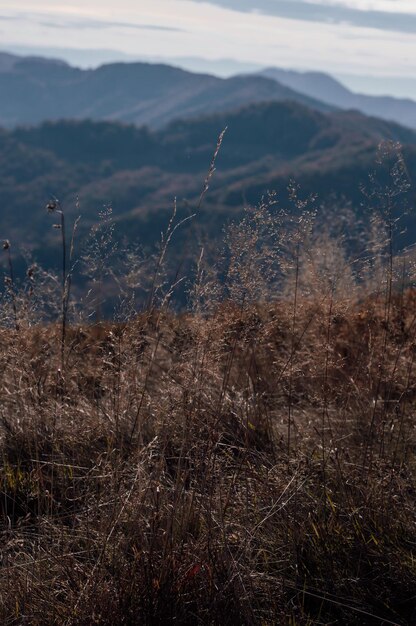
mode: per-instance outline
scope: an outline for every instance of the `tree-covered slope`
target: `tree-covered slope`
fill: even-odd
[[[351,203],[360,212],[363,197],[360,189],[374,166],[378,144],[385,139],[403,144],[410,178],[416,171],[416,133],[402,127],[355,113],[322,114],[294,103],[266,103],[192,120],[178,121],[159,131],[107,122],[75,121],[50,122],[34,128],[21,128],[0,133],[0,223],[1,235],[44,250],[49,223],[43,208],[51,197],[59,197],[69,215],[81,213],[84,229],[92,224],[102,207],[111,205],[121,233],[147,241],[157,239],[176,196],[179,210],[189,213],[195,208],[221,131],[227,129],[216,163],[216,172],[198,218],[211,238],[215,238],[222,223],[241,211],[245,203],[257,203],[268,191],[277,190],[284,202],[287,182],[294,177],[300,184],[304,195],[311,193],[318,194],[318,203],[336,197]]]

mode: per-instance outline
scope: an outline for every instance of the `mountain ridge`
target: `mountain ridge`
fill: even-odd
[[[4,55],[3,69],[0,59],[0,89],[2,96],[0,103],[0,125],[11,128],[20,125],[35,125],[47,120],[72,119],[113,120],[159,128],[176,119],[199,116],[234,108],[254,102],[292,100],[321,111],[332,111],[333,107],[298,93],[272,79],[255,75],[236,76],[226,79],[204,74],[196,74],[164,64],[136,63],[112,63],[88,70],[79,69],[63,63],[30,57],[12,60]]]
[[[262,70],[256,74],[277,80],[281,84],[285,85],[310,97],[317,98],[335,107],[346,110],[351,109],[356,109],[367,115],[375,116],[390,121],[394,121],[416,129],[416,101],[409,98],[401,98],[390,96],[378,96],[356,93],[350,90],[329,74],[311,71],[301,72],[273,67]]]
[[[81,230],[91,227],[102,208],[111,205],[121,233],[145,242],[155,241],[163,229],[175,197],[180,212],[187,214],[196,206],[221,131],[228,126],[216,164],[216,171],[199,217],[207,236],[214,241],[225,222],[238,216],[246,204],[257,204],[268,191],[277,190],[283,202],[287,201],[286,186],[293,177],[298,181],[304,194],[318,193],[320,203],[333,198],[336,192],[360,212],[363,199],[360,189],[368,180],[368,174],[374,167],[379,141],[402,142],[413,181],[416,173],[416,131],[352,112],[319,113],[294,102],[253,104],[233,111],[215,114],[194,120],[179,120],[158,131],[113,122],[65,121],[48,122],[38,127],[0,131],[0,204],[4,207],[0,220],[1,237],[34,246],[38,255],[51,257],[52,240],[44,207],[51,197],[59,197],[70,219],[80,212],[83,216]],[[332,210],[337,211],[338,202],[334,201]]]

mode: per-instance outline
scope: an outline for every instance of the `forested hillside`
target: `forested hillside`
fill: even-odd
[[[416,132],[399,126],[355,113],[322,114],[294,103],[269,103],[249,106],[241,109],[198,119],[173,122],[164,130],[156,131],[108,122],[74,121],[49,122],[37,127],[3,131],[0,136],[0,199],[2,207],[0,226],[4,236],[43,252],[41,257],[46,258],[51,235],[44,207],[51,198],[58,198],[69,216],[82,215],[81,231],[93,224],[102,208],[111,206],[120,236],[125,233],[146,243],[156,240],[176,198],[179,212],[184,215],[194,212],[221,131],[227,128],[216,163],[216,170],[197,220],[212,241],[219,236],[222,223],[240,214],[246,203],[256,204],[268,191],[277,191],[282,203],[287,199],[286,187],[293,177],[300,184],[302,195],[317,194],[317,206],[331,198],[334,213],[340,205],[351,204],[358,215],[362,215],[364,198],[361,187],[368,184],[368,174],[374,170],[379,141],[388,140],[402,143],[411,182],[416,168]]]
[[[166,65],[159,65],[143,63],[117,63],[105,65],[93,70],[83,70],[72,67],[62,62],[36,58],[23,58],[0,54],[0,125],[10,127],[22,124],[36,124],[47,120],[74,119],[114,120],[155,127],[161,127],[174,119],[227,110],[252,102],[293,100],[322,111],[332,110],[331,106],[292,90],[271,79],[259,76],[237,76],[227,79],[222,79],[206,74],[196,74]]]

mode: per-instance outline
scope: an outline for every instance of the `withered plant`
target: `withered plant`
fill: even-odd
[[[189,220],[177,227],[174,214],[163,238],[152,274],[130,268],[128,276],[136,292],[148,290],[142,306],[117,322],[98,316],[94,323],[80,323],[68,318],[68,263],[63,250],[61,325],[45,321],[38,292],[49,284],[39,268],[33,290],[36,307],[6,308],[11,319],[0,328],[0,441],[1,449],[0,622],[6,625],[173,624],[406,625],[416,623],[415,506],[416,291],[413,251],[396,248],[393,211],[381,217],[378,202],[398,212],[400,196],[385,190],[370,203],[379,220],[364,235],[340,228],[323,227],[319,204],[301,201],[301,191],[292,186],[288,206],[281,206],[274,195],[247,209],[241,221],[228,226],[214,264],[200,251],[186,310],[173,307],[177,272],[168,266],[170,246],[179,230],[189,228]],[[105,268],[99,265],[112,245],[106,238],[104,248],[96,253],[98,282],[104,286]],[[14,284],[16,302],[28,295]],[[98,287],[101,311],[105,289]]]

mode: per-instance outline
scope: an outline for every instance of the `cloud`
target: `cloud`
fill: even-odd
[[[14,15],[0,15],[0,21],[22,21],[22,20],[41,25],[47,28],[66,29],[74,29],[81,30],[90,29],[101,30],[117,28],[140,30],[170,32],[186,32],[184,29],[154,24],[143,24],[132,22],[127,22],[84,19],[78,19],[66,18],[58,21],[52,19],[48,16],[36,14],[30,15],[27,14],[23,15],[16,14]]]
[[[99,29],[122,28],[137,30],[151,30],[169,32],[185,32],[183,29],[179,28],[153,24],[141,24],[130,22],[112,22],[100,20],[92,20],[87,19],[83,20],[65,20],[65,22],[60,22],[58,27],[65,28]],[[59,24],[53,23],[55,27]]]
[[[397,13],[397,12],[406,13],[416,13],[414,0],[302,0],[305,2],[326,5],[336,5],[356,9],[363,11],[382,11]]]
[[[208,3],[241,12],[255,12],[267,15],[291,19],[332,24],[337,23],[382,30],[409,33],[416,33],[416,13],[396,13],[388,11],[372,10],[364,10],[340,4],[324,4],[317,2],[302,0],[192,0],[193,2]]]
[[[19,0],[19,9],[15,0],[0,0],[0,14],[21,16],[20,22],[0,22],[4,30],[1,47],[6,48],[20,44],[38,46],[47,45],[59,51],[63,42],[71,41],[79,50],[108,49],[108,44],[137,59],[146,57],[170,59],[196,55],[212,59],[223,57],[264,65],[371,75],[386,75],[415,76],[414,33],[363,27],[347,24],[344,13],[334,13],[333,7],[342,2],[355,5],[354,19],[369,19],[371,6],[378,10],[391,0],[271,0],[149,0],[117,0],[117,13],[114,13],[114,0],[75,0],[63,6],[63,0]],[[72,64],[90,66],[121,58],[106,55],[98,60],[89,53],[83,56],[65,56]],[[186,34],[142,29],[145,25],[161,27],[177,27],[185,29]],[[393,23],[396,14],[383,15]],[[396,0],[403,9],[407,0]],[[49,23],[49,28],[39,25],[39,21]],[[120,25],[112,27],[112,18]],[[282,15],[282,6],[289,17]],[[370,58],[365,56],[370,52],[374,55]],[[356,10],[359,3],[362,11]]]

